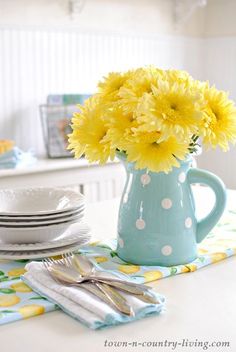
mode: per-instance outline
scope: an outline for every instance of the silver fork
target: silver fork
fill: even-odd
[[[122,313],[130,316],[134,315],[133,309],[128,304],[125,298],[115,290],[111,290],[111,289],[108,285],[98,283],[88,279],[88,277],[81,278],[81,276],[75,269],[68,267],[68,261],[66,265],[63,259],[54,261],[56,260],[49,258],[43,260],[43,264],[47,271],[56,282],[69,286],[77,286],[77,287],[81,285],[90,292],[91,292],[110,305],[118,310]],[[93,284],[87,284],[84,286],[85,281],[91,282]],[[98,289],[101,292],[98,295]]]
[[[117,282],[117,278],[114,274],[110,274],[108,278],[104,277],[104,272],[98,271],[90,260],[85,256],[77,255],[70,252],[63,255],[63,258],[66,262],[69,267],[73,267],[82,275],[89,275],[93,274],[99,281],[122,291],[130,293],[135,296],[139,299],[145,302],[154,304],[158,304],[160,303],[156,297],[150,292],[150,288],[145,285],[132,283],[129,281],[125,281],[121,279]],[[102,274],[104,278],[100,278]]]
[[[116,306],[116,308],[123,312],[125,308],[125,312],[129,311],[129,315],[134,315],[134,313],[131,307],[128,303],[125,297],[116,290],[109,285],[107,283],[105,280],[95,280],[93,279],[93,275],[95,272],[95,268],[91,262],[89,261],[80,261],[74,262],[74,259],[77,257],[64,254],[63,258],[65,262],[68,267],[72,267],[81,275],[86,277],[90,277],[94,285],[106,296],[108,300],[110,300],[112,304]]]
[[[98,297],[103,301],[109,305],[111,305],[111,303],[110,301],[104,293],[93,284],[88,282],[82,282],[79,286],[77,282],[75,282],[73,283],[66,280],[64,281],[61,277],[60,279],[55,275],[52,273],[51,266],[53,264],[49,258],[47,259],[49,260],[44,259],[43,262],[43,264],[45,268],[49,274],[53,279],[53,280],[59,284],[61,284],[72,287],[80,287],[80,286],[88,291]]]
[[[124,309],[129,311],[129,315],[134,315],[134,312],[132,310],[125,297],[118,292],[107,284],[108,283],[104,280],[92,279],[94,278],[93,274],[95,274],[95,268],[91,262],[89,261],[83,261],[81,264],[81,261],[74,262],[73,259],[78,257],[74,255],[65,254],[61,256],[63,257],[63,259],[67,266],[68,267],[72,267],[83,277],[89,277],[93,283],[107,298],[109,300],[115,305],[117,309],[124,311]]]
[[[97,270],[93,263],[85,256],[83,256],[70,252],[69,252],[62,255],[63,258],[66,262],[68,266],[71,266],[78,270],[81,274],[82,275],[86,276],[86,272],[88,276],[88,274],[89,270],[93,274],[89,276],[95,279],[107,281],[109,284],[114,282],[121,283],[125,284],[131,287],[137,288],[138,291],[139,289],[139,294],[143,294],[143,293],[151,290],[152,289],[148,286],[142,284],[138,284],[122,279],[111,273]],[[86,269],[82,267],[81,262],[83,259],[83,266],[87,265]],[[79,259],[79,263],[77,260],[76,262],[72,260],[72,258],[77,259]]]

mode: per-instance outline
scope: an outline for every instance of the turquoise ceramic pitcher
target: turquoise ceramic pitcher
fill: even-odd
[[[201,242],[218,221],[224,211],[226,202],[226,191],[223,183],[218,177],[211,173],[200,169],[190,167],[192,160],[190,157],[180,164],[180,168],[175,168],[168,174],[163,173],[147,172],[144,170],[136,170],[133,163],[126,163],[125,158],[123,158],[127,173],[127,179],[120,205],[118,225],[118,245],[117,250],[119,257],[128,262],[141,265],[154,265],[169,266],[188,263],[197,258],[197,243]],[[209,186],[215,193],[215,203],[211,213],[199,222],[195,216],[195,204],[190,185],[194,183],[200,183]]]

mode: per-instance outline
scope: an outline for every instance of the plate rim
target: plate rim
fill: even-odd
[[[20,244],[12,243],[1,243],[0,241],[0,252],[3,251],[17,251],[15,252],[24,251],[31,251],[42,250],[46,249],[63,247],[64,246],[75,243],[77,238],[87,237],[91,238],[91,230],[89,226],[85,223],[79,225],[77,230],[75,229],[74,231],[83,231],[83,234],[63,234],[61,240],[60,238],[50,241],[41,242],[33,243],[24,243]],[[63,242],[68,242],[67,244],[63,244]],[[71,232],[71,229],[66,230]]]
[[[74,191],[74,190],[66,188],[54,187],[32,187],[30,188],[21,188],[13,190],[14,189],[4,189],[0,190],[0,197],[1,199],[1,194],[6,193],[11,193],[11,194],[23,192],[37,191],[54,192],[54,193],[59,192],[63,193],[64,190],[64,195],[67,193],[77,197],[77,201],[81,206],[81,203],[84,203],[85,197],[82,193]],[[51,214],[58,213],[58,214],[64,211],[67,211],[72,210],[78,206],[72,205],[62,209],[46,210],[40,210],[36,212],[38,214],[44,215],[45,214]],[[25,216],[34,214],[36,213],[34,212],[22,212],[16,211],[12,212],[0,211],[0,216],[9,214],[16,215],[21,215]]]
[[[52,228],[56,228],[56,227],[68,224],[72,224],[76,222],[77,222],[84,217],[84,216],[83,212],[82,214],[78,214],[81,216],[76,216],[75,218],[64,221],[53,223],[48,223],[41,225],[28,225],[16,226],[18,225],[8,226],[0,225],[0,231],[6,229],[19,231],[36,230],[41,230],[46,229],[50,227]]]
[[[66,220],[71,220],[82,217],[80,216],[83,215],[84,215],[84,208],[82,211],[70,214],[70,215],[53,219],[43,220],[38,221],[34,219],[29,221],[16,221],[18,222],[12,221],[2,221],[0,218],[0,228],[4,227],[5,228],[13,228],[18,227],[20,228],[24,226],[30,226],[32,227],[40,225],[44,226],[50,224],[58,224],[68,221]]]
[[[38,252],[40,253],[22,254],[20,255],[17,251],[15,254],[9,254],[11,253],[15,251],[6,251],[5,250],[6,254],[2,254],[1,252],[5,252],[4,251],[0,251],[0,258],[2,260],[7,259],[5,260],[10,260],[31,259],[39,259],[54,256],[59,255],[73,251],[84,245],[88,244],[90,240],[86,241],[82,244],[80,240],[76,243],[67,246],[56,248],[55,247],[53,252],[53,248],[49,249],[45,249],[40,251],[35,251],[33,252]],[[30,252],[28,251],[21,251],[24,252]],[[7,252],[10,252],[8,255]]]
[[[78,212],[82,209],[84,210],[85,209],[85,205],[84,203],[79,206],[71,210],[59,213],[53,214],[45,214],[31,215],[33,214],[25,215],[1,215],[1,212],[0,214],[0,218],[7,219],[7,220],[16,219],[22,220],[30,218],[31,219],[45,219],[58,218],[72,214]]]

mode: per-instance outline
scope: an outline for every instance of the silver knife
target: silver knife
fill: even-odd
[[[104,292],[104,286],[102,290],[98,287],[98,286],[88,282],[89,283],[83,283],[79,285],[78,286],[83,288],[96,296],[109,305],[116,309],[127,315],[132,315],[133,311],[129,308],[131,307],[122,306],[121,309],[117,308],[117,305],[114,304]],[[120,304],[118,304],[119,306],[120,308]]]
[[[123,296],[115,290],[113,289],[105,283],[101,283],[96,280],[92,281],[96,287],[106,296],[110,303],[112,305],[122,313],[128,315],[134,315],[134,313],[131,307]],[[72,264],[75,269],[82,275],[86,276],[90,275],[94,273],[95,269],[94,265],[86,258],[82,257],[83,256],[74,255],[72,258]]]

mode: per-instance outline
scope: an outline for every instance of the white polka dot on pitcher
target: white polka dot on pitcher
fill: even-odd
[[[119,238],[118,241],[120,247],[123,248],[124,246],[124,240],[121,238]]]
[[[166,209],[170,209],[172,206],[172,200],[168,198],[164,198],[166,199],[163,199],[161,203],[162,207],[162,208]]]
[[[167,256],[171,255],[172,251],[172,247],[169,245],[164,245],[166,246],[162,247],[161,251],[163,255]]]
[[[192,220],[191,217],[187,217],[189,218],[186,218],[185,223],[185,227],[187,228],[191,228],[192,224]]]
[[[137,219],[136,224],[136,228],[140,230],[144,229],[146,224],[145,225],[145,221],[142,219]]]
[[[182,171],[179,175],[178,179],[180,183],[184,183],[186,179],[186,174],[183,172]]]
[[[146,174],[142,174],[144,175],[141,175],[141,182],[143,186],[144,184],[144,186],[149,184],[151,182],[151,178],[150,175]]]

